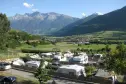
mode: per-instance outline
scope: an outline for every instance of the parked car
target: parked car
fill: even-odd
[[[11,69],[11,65],[8,63],[4,62],[0,62],[0,70],[6,70]]]
[[[16,77],[10,76],[8,77],[4,77],[1,79],[0,80],[0,84],[17,84],[16,79]]]

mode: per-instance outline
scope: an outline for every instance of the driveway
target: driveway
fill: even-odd
[[[6,72],[10,74],[22,77],[28,79],[33,80],[37,80],[32,73],[21,71],[13,69],[8,70]]]

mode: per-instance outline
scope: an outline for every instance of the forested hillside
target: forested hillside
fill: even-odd
[[[126,7],[122,7],[124,8],[119,9],[103,15],[97,17],[85,23],[83,23],[75,27],[68,31],[63,33],[63,34],[60,35],[62,36],[73,35],[77,35],[89,33],[104,31],[114,31],[112,30],[117,31],[126,31]]]

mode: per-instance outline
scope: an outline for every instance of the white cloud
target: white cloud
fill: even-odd
[[[104,15],[104,14],[100,12],[96,12],[96,14],[100,15]]]
[[[35,8],[31,10],[34,12],[38,11],[38,9],[35,9]]]
[[[31,8],[35,5],[33,4],[29,4],[25,2],[22,4],[27,8]]]
[[[81,16],[86,17],[86,14],[84,13],[81,14],[83,15]]]

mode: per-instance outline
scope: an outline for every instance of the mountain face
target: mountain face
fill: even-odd
[[[23,15],[17,14],[15,16],[11,17],[9,17],[9,19],[11,23],[11,27],[15,29],[22,30],[32,34],[41,34],[41,35],[45,34],[49,34],[53,32],[55,32],[59,30],[65,26],[78,20],[79,20],[79,18],[75,18],[70,16],[65,15],[52,12],[48,13],[45,13],[36,12],[32,13],[27,13]]]
[[[62,33],[61,35],[60,33],[61,36],[74,35],[89,33],[97,32],[102,31],[114,31],[112,30],[117,31],[126,31],[126,7],[122,7],[124,8],[119,9],[103,15],[96,17],[86,22],[81,23],[83,24],[78,25],[67,31]]]
[[[53,33],[53,35],[59,36],[65,33],[66,32],[73,30],[74,28],[82,24],[83,23],[84,23],[91,20],[92,19],[96,17],[102,15],[98,13],[94,13],[90,15],[81,19],[74,22],[66,26],[57,32]]]

